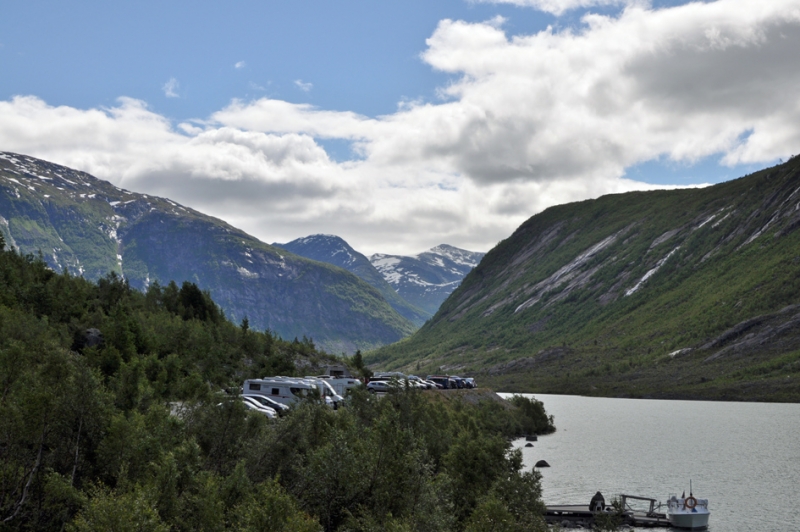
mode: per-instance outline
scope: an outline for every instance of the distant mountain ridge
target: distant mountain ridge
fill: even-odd
[[[297,255],[321,262],[325,262],[346,269],[377,289],[390,305],[402,316],[419,328],[432,314],[414,306],[401,297],[397,292],[382,276],[365,256],[354,249],[343,238],[333,235],[316,234],[294,240],[286,244],[274,243],[273,246],[279,247]]]
[[[427,324],[406,341],[378,349],[365,358],[373,367],[477,375],[481,382],[505,391],[639,397],[692,398],[736,400],[800,401],[800,156],[739,179],[704,188],[626,193],[552,207],[530,218],[486,255]]]
[[[404,256],[384,254],[373,254],[369,260],[389,284],[407,301],[431,314],[435,314],[444,300],[457,288],[467,274],[479,264],[485,253],[466,250],[443,244],[414,256]]]
[[[169,200],[123,190],[83,172],[23,155],[0,152],[0,229],[8,244],[25,253],[43,253],[43,258],[54,270],[68,269],[93,281],[113,271],[125,277],[134,288],[145,289],[156,280],[160,283],[191,281],[210,293],[229,318],[238,321],[247,316],[251,328],[269,329],[285,338],[308,336],[331,354],[371,348],[399,340],[414,331],[414,325],[393,310],[377,290],[353,274],[335,266],[312,261],[268,245],[222,221],[200,213]]]

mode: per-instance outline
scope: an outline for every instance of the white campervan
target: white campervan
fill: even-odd
[[[329,382],[323,379],[315,377],[303,377],[305,381],[315,384],[323,397],[330,398],[333,403],[333,408],[335,409],[343,405],[344,399],[342,395],[339,395]]]
[[[262,379],[249,379],[244,382],[242,395],[264,395],[284,404],[291,405],[316,390],[329,406],[336,409],[342,399],[334,393],[333,388],[318,379],[311,379],[288,377],[266,377]]]
[[[339,378],[327,375],[320,375],[315,378],[322,379],[330,385],[339,396],[346,397],[347,390],[358,387],[363,386],[361,382],[356,378],[351,377],[347,378],[343,377],[339,377]]]
[[[242,393],[244,395],[262,395],[270,398],[276,401],[290,406],[309,394],[317,387],[307,382],[294,380],[284,377],[268,377],[263,379],[249,379],[244,382]]]

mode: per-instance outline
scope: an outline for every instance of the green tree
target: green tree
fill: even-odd
[[[322,530],[320,524],[300,509],[295,498],[288,494],[276,480],[270,479],[260,484],[252,495],[248,496],[233,512],[236,524],[234,529],[238,532],[317,532]]]
[[[161,519],[156,510],[150,497],[140,489],[129,492],[117,492],[100,487],[96,487],[90,491],[90,498],[86,507],[78,513],[75,519],[66,529],[70,532],[168,532],[169,528]]]

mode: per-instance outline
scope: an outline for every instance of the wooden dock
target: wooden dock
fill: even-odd
[[[665,513],[656,512],[656,499],[627,495],[620,495],[623,511],[619,516],[621,524],[644,528],[653,527],[669,527],[670,523]],[[564,521],[590,528],[594,522],[597,512],[591,511],[589,505],[547,505],[545,517],[548,523],[563,523]],[[648,501],[650,505],[649,511],[632,509],[628,503],[629,499]],[[603,513],[614,514],[616,509],[607,504]]]

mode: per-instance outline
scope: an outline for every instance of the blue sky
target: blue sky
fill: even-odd
[[[529,216],[555,203],[651,186],[714,183],[744,175],[794,153],[795,130],[772,136],[765,132],[790,128],[796,102],[769,103],[797,88],[796,74],[780,72],[798,65],[771,30],[793,39],[798,29],[796,0],[777,0],[767,15],[752,0],[722,0],[689,5],[679,1],[593,0],[503,0],[481,3],[462,0],[388,2],[263,0],[230,2],[4,2],[0,13],[0,150],[19,151],[84,169],[124,187],[167,196],[232,222],[266,241],[285,241],[316,232],[336,232],[364,251],[417,252],[442,242],[485,251]],[[193,147],[205,141],[221,151],[202,163]],[[749,68],[765,80],[758,87],[746,78]],[[248,196],[239,190],[258,185],[262,192]],[[238,166],[245,148],[253,163]],[[619,102],[603,103],[600,99],[621,94]],[[148,165],[140,160],[149,152],[155,155]],[[74,131],[89,132],[83,144]],[[460,193],[441,197],[441,189]],[[567,78],[575,82],[555,90]]]
[[[371,116],[393,113],[402,99],[435,98],[436,88],[446,82],[448,76],[433,71],[418,58],[439,20],[449,18],[481,22],[500,14],[510,18],[510,30],[536,31],[555,21],[552,15],[513,6],[468,3],[461,0],[385,2],[353,1],[259,1],[229,2],[72,2],[6,2],[0,22],[1,62],[0,97],[6,99],[17,94],[36,94],[52,105],[69,105],[83,108],[112,104],[122,95],[145,100],[155,111],[180,120],[207,116],[235,98],[270,97],[332,109],[349,110]],[[171,78],[178,79],[177,98],[167,98],[161,88]],[[305,92],[295,83],[298,79],[313,86]]]

